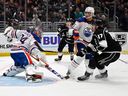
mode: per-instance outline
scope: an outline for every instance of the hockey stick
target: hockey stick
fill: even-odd
[[[38,48],[41,52],[50,52],[59,53],[56,51],[44,50],[42,47],[41,43],[40,45],[36,40],[34,43]]]
[[[39,59],[40,58],[36,58],[33,56],[30,57],[34,59],[38,62],[40,61],[38,60],[42,61],[40,62],[45,64],[45,68],[47,69],[54,74],[61,79],[64,79],[64,77],[57,72],[49,66],[49,64]]]
[[[59,53],[57,51],[45,50],[42,51],[44,52],[48,52]]]
[[[105,52],[101,52],[104,53],[123,53],[120,51],[103,51]]]
[[[121,59],[119,59],[120,61],[126,64],[128,64],[128,62]]]
[[[122,51],[105,51],[103,52],[99,51],[97,52],[101,54],[102,53],[122,53]],[[85,45],[86,47],[88,43],[82,40],[77,40],[76,43],[81,43]],[[90,48],[91,48],[91,47],[90,46]]]

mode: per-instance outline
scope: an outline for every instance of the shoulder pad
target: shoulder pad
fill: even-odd
[[[86,18],[84,17],[82,17],[78,19],[75,21],[82,22],[86,22]]]

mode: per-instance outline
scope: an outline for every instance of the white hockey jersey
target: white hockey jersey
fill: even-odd
[[[81,39],[87,42],[91,42],[93,34],[92,29],[92,25],[84,22],[80,22],[79,25],[77,21],[76,23],[77,23],[74,27],[74,29],[76,29],[76,27],[79,32],[80,39]]]
[[[31,34],[32,33],[29,33],[25,30],[16,30],[15,35],[15,36],[17,40],[17,42],[13,45],[21,46],[28,50],[30,50],[33,45],[34,47],[34,42],[36,41]]]
[[[75,23],[73,27],[75,29],[79,31],[79,33],[80,39],[81,39],[87,42],[91,42],[92,38],[94,32],[92,31],[93,27],[92,24],[88,23],[85,17],[78,19]]]

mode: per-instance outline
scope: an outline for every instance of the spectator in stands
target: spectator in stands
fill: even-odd
[[[0,12],[0,21],[4,21],[4,12]]]
[[[70,2],[66,0],[49,0],[48,3],[48,8],[49,20],[56,21],[63,21],[58,19],[62,19],[63,18],[59,18],[60,14],[58,14],[58,10],[62,10],[63,16],[61,17],[68,18],[69,14],[68,13],[69,4],[70,4],[72,8],[70,14],[71,12],[71,16],[69,17],[73,18],[75,17],[74,14],[74,8],[75,10],[74,5],[76,8],[76,6],[80,8],[80,3],[84,8],[84,4],[83,2],[87,1],[85,0],[78,0],[77,2],[74,0],[70,0]],[[8,17],[10,19],[18,19],[18,21],[25,21],[25,0],[7,0],[5,1],[6,5],[5,3],[6,11],[6,17]],[[31,21],[33,17],[32,18],[33,14],[35,14],[37,14],[39,19],[42,21],[46,21],[46,13],[48,12],[46,12],[47,1],[43,0],[27,0],[27,6],[26,10],[27,14],[26,19],[27,21]],[[0,0],[0,12],[3,12],[4,10],[4,6],[3,8],[4,2],[4,0]],[[78,14],[78,12],[76,18],[77,18],[81,17],[82,13]],[[35,13],[35,7],[37,10],[37,12]],[[2,14],[0,13],[0,15],[4,15]],[[53,14],[50,14],[51,13]],[[6,19],[7,21],[7,18]],[[2,20],[3,22],[3,19]],[[53,19],[55,20],[52,20]]]
[[[108,21],[107,17],[103,14],[102,14],[100,19],[104,22],[103,23],[104,27],[108,27]]]
[[[126,8],[124,12],[124,14],[121,19],[121,25],[122,23],[121,27],[123,30],[128,31],[128,9]]]
[[[77,7],[74,13],[75,15],[75,20],[81,17],[83,17],[83,13],[81,12],[79,7]]]
[[[66,22],[66,15],[67,14],[63,13],[60,15],[60,19],[59,22]]]
[[[36,28],[38,26],[41,25],[41,20],[39,19],[37,14],[33,14],[33,18],[32,21],[34,24]]]
[[[71,17],[74,21],[75,17],[75,13],[74,15],[75,8],[72,6],[70,6],[70,19]]]

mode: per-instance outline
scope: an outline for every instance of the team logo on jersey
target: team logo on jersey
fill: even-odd
[[[84,36],[89,37],[91,36],[92,32],[92,30],[88,28],[85,28],[83,32]]]
[[[118,44],[122,45],[126,44],[127,40],[127,34],[115,34],[116,40],[120,43]]]

